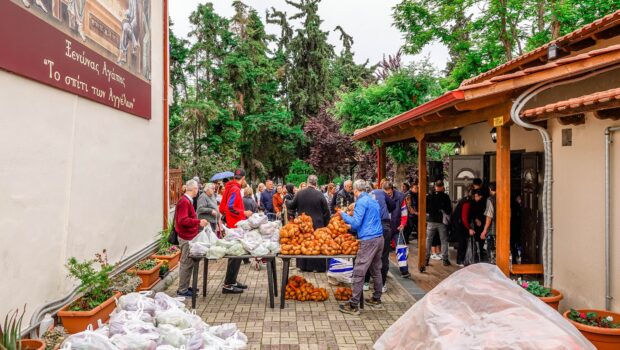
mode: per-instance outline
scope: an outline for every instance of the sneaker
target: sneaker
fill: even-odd
[[[458,263],[457,266],[460,267],[464,267],[464,264],[460,263]]]
[[[363,291],[369,291],[370,288],[369,283],[364,283],[363,287]]]
[[[177,291],[177,296],[186,297],[191,297],[193,296],[193,292],[190,290],[188,289],[184,291]]]
[[[411,277],[411,274],[408,272],[401,274],[401,278],[406,278],[404,279],[409,278]]]
[[[232,285],[231,286],[222,288],[222,293],[225,294],[238,294],[243,293],[243,289],[237,288],[236,286]]]
[[[369,298],[367,298],[365,299],[365,303],[370,306],[373,307],[381,306],[382,305],[382,301],[380,299],[376,299],[373,297]]]
[[[188,287],[188,290],[192,291],[193,293],[194,291],[192,287]],[[199,293],[199,288],[197,288],[195,292],[198,293]]]
[[[382,289],[382,293],[387,293],[387,285],[383,285]]]
[[[233,286],[240,289],[247,289],[248,287],[248,286],[241,283],[240,282],[236,282]]]
[[[450,266],[451,264],[449,260],[443,260],[443,266]]]
[[[347,304],[343,304],[339,305],[339,311],[343,313],[354,315],[360,315],[359,307],[351,305],[351,303],[345,303]]]
[[[442,260],[442,259],[441,255],[437,254],[432,254],[431,257],[431,259],[436,260]]]

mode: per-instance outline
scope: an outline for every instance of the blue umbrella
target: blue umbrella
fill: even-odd
[[[212,176],[210,180],[212,182],[224,179],[233,177],[234,175],[232,172],[228,171],[224,172],[218,173]]]

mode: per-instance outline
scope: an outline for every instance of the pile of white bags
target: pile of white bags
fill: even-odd
[[[224,349],[229,350],[246,349],[248,338],[233,323],[210,327],[198,316],[190,312],[186,309],[182,298],[174,298],[162,293],[157,293],[154,298],[149,298],[150,292],[142,293],[132,293],[121,297],[117,302],[117,307],[111,316],[109,325],[105,325],[93,332],[92,327],[85,331],[69,336],[63,343],[61,349],[66,350],[204,350]]]
[[[219,259],[226,255],[238,256],[245,255],[251,255],[256,257],[260,257],[278,253],[280,248],[279,243],[279,233],[281,226],[281,222],[277,221],[269,222],[264,214],[260,213],[251,215],[247,220],[239,221],[236,228],[224,228],[224,239],[219,239],[208,225],[196,238],[190,242],[190,255],[199,256],[205,256],[210,259]]]

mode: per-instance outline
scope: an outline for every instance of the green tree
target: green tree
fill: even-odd
[[[299,186],[301,182],[305,182],[309,175],[315,174],[314,168],[309,164],[299,159],[297,159],[292,162],[289,171],[285,178],[285,182],[294,184],[295,186]]]

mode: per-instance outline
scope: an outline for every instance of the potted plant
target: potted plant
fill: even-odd
[[[121,292],[123,295],[138,291],[138,287],[142,284],[142,279],[134,273],[123,272],[118,274],[112,278],[112,290]]]
[[[149,258],[141,261],[136,264],[133,268],[129,270],[130,273],[134,273],[143,280],[138,289],[141,291],[148,290],[152,289],[161,279],[159,277],[159,271],[162,263],[153,258]]]
[[[598,350],[605,350],[620,349],[620,314],[612,312],[600,310],[582,309],[576,310],[572,308],[563,314]]]
[[[560,301],[563,299],[563,294],[557,290],[545,287],[537,281],[522,281],[520,277],[517,282],[520,286],[529,292],[537,297],[548,305],[558,311]]]
[[[168,261],[164,260],[157,259],[156,258],[157,262],[161,262],[160,270],[159,271],[159,275],[161,279],[165,278],[165,276],[169,273],[170,269],[168,263]]]
[[[105,249],[102,254],[96,254],[96,259],[80,262],[75,257],[70,258],[66,266],[69,272],[69,276],[81,282],[78,291],[83,294],[82,296],[70,304],[61,309],[58,313],[63,325],[68,333],[72,334],[85,330],[90,323],[95,330],[98,326],[97,320],[101,319],[104,323],[108,321],[110,313],[115,309],[115,300],[121,296],[121,292],[113,292],[111,288],[111,282],[110,275],[115,267],[107,263],[107,257]],[[97,271],[93,266],[96,262],[100,266]]]
[[[168,227],[160,232],[158,241],[159,245],[158,251],[151,257],[156,259],[168,261],[169,270],[173,270],[178,264],[180,260],[180,256],[181,252],[178,247],[169,243],[168,240],[170,232],[171,232],[173,223],[170,223]]]
[[[25,310],[25,305],[24,310],[20,313],[19,309],[10,312],[5,316],[4,323],[0,323],[0,349],[5,350],[42,350],[46,347],[44,341],[33,339],[21,339],[21,326]]]

